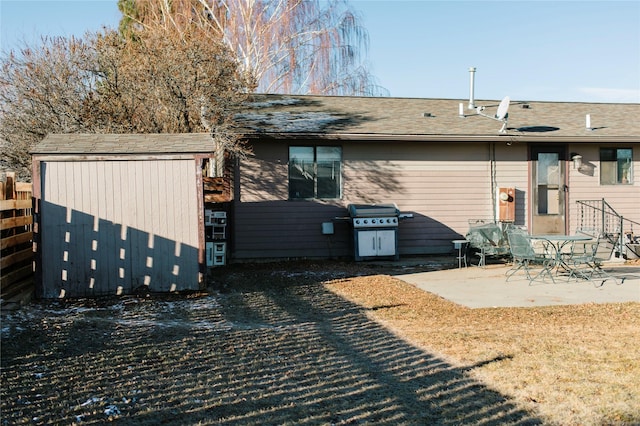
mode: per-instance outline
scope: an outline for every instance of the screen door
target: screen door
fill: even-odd
[[[531,174],[530,178],[532,201],[532,222],[531,231],[532,235],[555,234],[565,234],[566,213],[566,207],[566,158],[564,146],[556,146],[552,147],[532,147],[531,168]]]

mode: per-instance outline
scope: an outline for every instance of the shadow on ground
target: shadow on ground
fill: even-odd
[[[4,424],[93,424],[111,420],[139,424],[374,424],[506,425],[542,424],[540,420],[504,396],[473,379],[468,372],[477,366],[456,367],[440,358],[406,343],[378,324],[368,319],[366,310],[327,291],[321,282],[341,276],[341,272],[324,270],[275,272],[239,270],[225,272],[226,291],[191,297],[161,297],[36,304],[3,318],[2,335],[1,409]]]

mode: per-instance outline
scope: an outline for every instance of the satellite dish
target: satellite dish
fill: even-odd
[[[508,112],[510,101],[510,100],[509,96],[505,96],[501,102],[500,103],[497,110],[496,117],[499,120],[506,120],[508,116]]]
[[[482,106],[476,107],[476,113],[481,116],[495,120],[503,123],[502,127],[499,132],[503,134],[506,133],[507,128],[508,112],[510,101],[509,95],[503,98],[498,107],[496,114],[493,116],[483,113],[486,107]]]

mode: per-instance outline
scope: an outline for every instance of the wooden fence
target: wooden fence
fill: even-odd
[[[5,180],[0,182],[0,282],[0,295],[3,310],[30,301],[34,294],[33,267],[33,228],[32,205],[32,187],[31,183],[15,182],[15,173],[7,171]]]

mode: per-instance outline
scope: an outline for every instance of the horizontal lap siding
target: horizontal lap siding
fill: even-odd
[[[236,210],[236,220],[238,224],[235,228],[235,258],[279,258],[340,257],[348,255],[344,248],[348,246],[347,234],[349,229],[346,223],[332,219],[345,213],[343,208],[311,202],[301,202],[275,201],[266,203],[242,203]],[[322,222],[334,222],[335,233],[331,235],[322,235]]]
[[[266,142],[254,146],[254,157],[243,161],[240,167],[241,184],[239,201],[235,201],[233,231],[234,251],[233,256],[237,259],[270,258],[330,257],[342,257],[348,255],[347,224],[332,219],[346,215],[346,211],[341,202],[325,202],[301,200],[288,201],[288,146],[284,144],[274,144]],[[322,222],[334,222],[336,232],[332,235],[322,235]]]
[[[42,297],[76,297],[106,294],[127,294],[140,285],[148,285],[152,291],[167,291],[197,289],[199,284],[198,243],[198,211],[195,162],[191,160],[166,161],[103,161],[47,162],[41,167],[42,191],[42,248]]]
[[[528,227],[528,217],[527,213],[529,204],[529,175],[528,148],[526,144],[516,144],[510,145],[497,143],[495,152],[496,166],[495,178],[496,182],[496,188],[514,188],[516,197],[515,204],[515,225]],[[494,201],[496,196],[494,193]]]
[[[394,149],[389,151],[382,145],[369,145],[364,150],[358,145],[347,151],[345,178],[345,198],[352,202],[372,202],[376,203],[395,202],[402,212],[413,214],[413,219],[401,221],[399,231],[399,246],[400,254],[442,253],[451,250],[451,240],[459,238],[467,232],[469,219],[490,215],[490,206],[487,202],[490,189],[488,144],[394,144]]]
[[[351,229],[347,222],[334,219],[347,215],[346,206],[351,203],[382,203],[395,202],[403,213],[413,213],[414,218],[402,221],[399,230],[399,254],[420,254],[449,252],[452,248],[451,240],[466,235],[469,219],[493,217],[495,207],[492,202],[490,151],[490,143],[461,144],[399,143],[388,144],[376,143],[351,143],[343,145],[343,196],[341,200],[312,201],[288,201],[287,146],[269,143],[254,147],[255,157],[242,163],[240,170],[241,181],[240,196],[235,205],[234,256],[238,259],[282,257],[308,257],[353,256]],[[500,185],[526,187],[526,149],[520,149],[518,161],[513,153],[502,154],[507,157],[513,156],[496,182]],[[334,222],[335,234],[331,236],[322,235],[321,224],[328,221]]]
[[[640,144],[618,144],[614,145],[576,144],[570,146],[570,152],[576,152],[582,155],[583,170],[576,170],[572,164],[568,164],[569,180],[569,214],[570,220],[569,229],[573,232],[580,224],[580,210],[575,201],[582,200],[599,200],[604,199],[615,211],[626,219],[640,223]],[[599,151],[600,147],[633,148],[634,183],[630,185],[600,185],[600,167]],[[640,234],[640,226],[634,225],[633,230],[636,235]],[[632,226],[631,222],[627,222],[624,231],[631,231]]]

